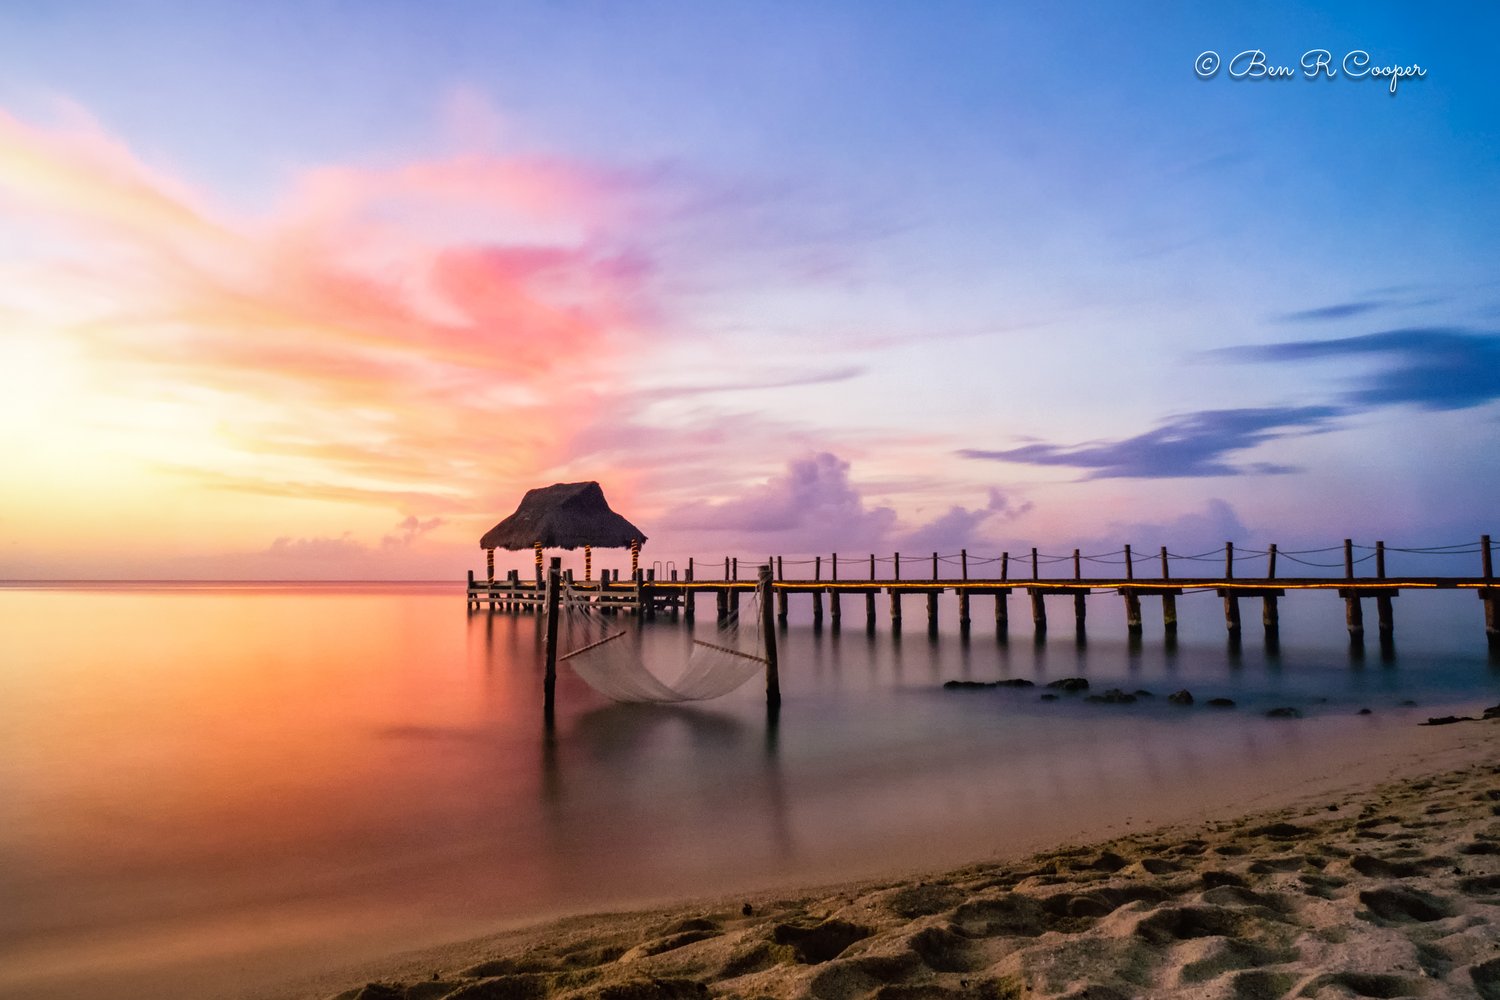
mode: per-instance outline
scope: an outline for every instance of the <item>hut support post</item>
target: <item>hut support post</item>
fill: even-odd
[[[560,557],[552,557],[548,574],[545,611],[547,620],[546,625],[544,689],[544,720],[549,729],[554,720],[558,630],[560,590],[561,586]]]
[[[769,712],[777,712],[781,703],[781,694],[779,684],[779,667],[776,630],[769,612],[773,588],[772,567],[767,564],[760,567],[758,585],[760,593],[761,623],[766,664],[766,688],[767,708]]]
[[[487,584],[493,587],[494,581],[494,548],[486,548],[486,568],[487,572],[486,576]]]

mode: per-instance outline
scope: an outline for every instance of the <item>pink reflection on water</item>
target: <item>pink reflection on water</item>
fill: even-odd
[[[785,633],[782,677],[787,700],[778,729],[767,725],[756,684],[710,705],[667,707],[610,705],[564,669],[559,679],[557,732],[543,732],[537,618],[466,613],[454,587],[256,587],[0,590],[0,793],[6,809],[0,836],[0,996],[69,997],[108,979],[113,996],[224,995],[399,948],[457,938],[556,913],[946,865],[1044,844],[1092,824],[1180,817],[1183,788],[1207,808],[1276,787],[1287,766],[1339,759],[1376,743],[1387,715],[1275,728],[1258,719],[1041,707],[1033,694],[953,695],[938,688],[943,678],[1132,670],[1135,683],[1282,683],[1272,671],[1225,673],[1222,650],[1139,662],[1103,643],[1090,647],[1012,645]],[[692,635],[680,624],[635,631],[629,641],[652,663],[683,657]]]

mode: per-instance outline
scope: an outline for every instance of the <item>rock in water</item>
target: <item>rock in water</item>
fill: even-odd
[[[1047,684],[1048,689],[1056,689],[1070,693],[1087,690],[1089,686],[1088,680],[1080,677],[1069,677],[1060,679]]]
[[[1236,703],[1232,699],[1224,698],[1214,698],[1209,700],[1205,703],[1210,707],[1223,708],[1231,708],[1236,707]]]
[[[1266,713],[1266,717],[1271,718],[1302,718],[1302,713],[1299,709],[1289,706],[1283,706],[1270,709]]]
[[[1182,705],[1194,705],[1194,700],[1193,695],[1186,689],[1182,689],[1173,693],[1168,696],[1168,701],[1173,704]]]

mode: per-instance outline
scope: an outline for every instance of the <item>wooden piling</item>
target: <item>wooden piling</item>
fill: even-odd
[[[1277,551],[1277,543],[1271,543],[1269,547],[1268,558],[1267,579],[1274,579],[1276,575]]]
[[[971,625],[970,620],[969,593],[967,589],[961,589],[958,593],[958,620],[961,634],[967,635]]]
[[[1126,612],[1127,624],[1127,633],[1132,636],[1140,636],[1143,631],[1141,608],[1139,596],[1133,590],[1126,590],[1123,594]]]
[[[1355,642],[1362,641],[1364,633],[1363,615],[1360,597],[1357,591],[1351,590],[1344,591],[1346,607],[1346,622],[1351,641]],[[1353,580],[1353,546],[1352,539],[1345,538],[1343,542],[1345,580]]]
[[[1164,633],[1168,636],[1175,636],[1178,628],[1175,594],[1167,593],[1162,595]]]
[[[776,604],[776,616],[778,623],[783,624],[787,623],[788,613],[788,593],[784,590],[777,590],[775,598]]]
[[[1131,544],[1124,544],[1124,558],[1126,577],[1127,580],[1133,580],[1133,566]]]
[[[548,728],[552,726],[554,719],[558,631],[561,582],[561,557],[551,557],[547,578],[545,659],[544,680],[544,720]]]
[[[1482,575],[1484,588],[1479,592],[1485,606],[1485,621],[1488,646],[1492,652],[1500,652],[1500,592],[1494,588],[1491,536],[1487,534],[1481,536]]]
[[[1043,592],[1038,588],[1028,588],[1030,596],[1031,608],[1035,632],[1039,635],[1045,634],[1047,627],[1046,611],[1044,603]]]
[[[874,590],[865,592],[866,632],[873,634],[876,628],[876,595]]]
[[[693,558],[689,556],[685,576],[687,585],[682,591],[683,615],[686,620],[691,621],[695,620],[695,592],[692,587],[694,579],[694,563]],[[603,584],[608,584],[608,570],[604,574]]]
[[[1008,637],[1008,593],[1002,591],[996,594],[995,620],[997,635],[1002,640]]]
[[[889,592],[890,596],[890,613],[892,628],[893,631],[900,631],[902,618],[901,605],[901,599],[899,590],[895,588],[891,588]]]
[[[1380,592],[1376,596],[1378,631],[1381,642],[1388,644],[1393,638],[1394,627],[1392,599],[1398,592]],[[1376,567],[1377,579],[1386,579],[1385,544],[1383,540],[1376,540]]]
[[[762,635],[766,665],[766,694],[768,711],[778,710],[782,699],[779,684],[779,664],[776,631],[769,612],[773,587],[771,565],[760,566],[758,583],[760,598]]]
[[[1232,542],[1226,542],[1225,550],[1226,554],[1225,579],[1233,579],[1233,573],[1234,555]]]
[[[931,591],[926,596],[927,602],[928,635],[936,636],[938,632],[938,600],[939,594],[935,591]]]
[[[1241,621],[1238,597],[1232,590],[1220,590],[1223,597],[1226,628],[1231,638],[1238,638],[1241,633]]]
[[[1073,596],[1075,617],[1075,631],[1081,637],[1086,630],[1087,596],[1084,592],[1075,592]]]
[[[961,575],[961,579],[967,582],[968,578],[967,553],[966,549],[961,549],[960,553]]]
[[[1038,551],[1034,546],[1031,550],[1031,578],[1035,580],[1039,579],[1039,568]]]
[[[824,616],[823,593],[821,589],[816,589],[812,592],[813,608],[813,623],[815,628],[821,628]],[[821,576],[821,556],[815,556],[814,565],[814,581],[819,583]]]
[[[1278,597],[1274,595],[1263,595],[1263,612],[1262,616],[1264,632],[1268,638],[1279,635],[1279,618]]]
[[[833,628],[836,630],[841,626],[841,609],[840,592],[836,589],[829,591],[829,610]]]
[[[1364,630],[1362,609],[1359,596],[1353,592],[1348,592],[1345,598],[1346,608],[1346,622],[1351,641],[1359,641],[1363,639]]]

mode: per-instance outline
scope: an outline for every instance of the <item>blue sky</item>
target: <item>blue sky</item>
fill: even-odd
[[[70,575],[107,562],[111,575],[200,575],[206,565],[250,576],[448,574],[472,558],[473,539],[533,485],[593,477],[669,551],[811,552],[918,544],[955,549],[1107,541],[1184,547],[1233,531],[1244,544],[1360,538],[1443,544],[1491,529],[1500,429],[1500,284],[1496,272],[1499,95],[1486,50],[1500,16],[1474,7],[1439,13],[1406,5],[1155,5],[1150,16],[1121,5],[681,3],[194,4],[10,4],[0,14],[0,265],[13,401],[6,415],[25,488],[0,511],[10,575]],[[117,489],[123,517],[151,544],[122,545],[76,529],[79,477],[50,459],[63,448]],[[1312,48],[1427,70],[1418,80],[1303,79],[1298,60]],[[1231,79],[1231,57],[1256,48],[1293,79]],[[1208,80],[1194,75],[1194,58],[1211,49],[1225,64]],[[173,533],[156,527],[163,503],[178,514]]]

